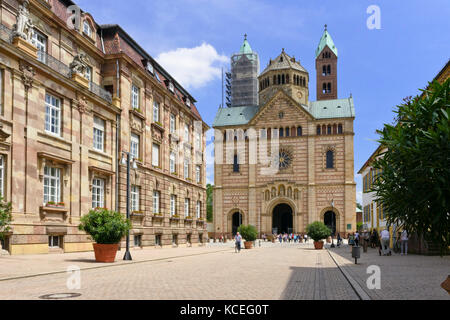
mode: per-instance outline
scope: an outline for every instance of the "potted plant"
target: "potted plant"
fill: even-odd
[[[324,223],[320,222],[317,221],[307,226],[307,232],[308,236],[314,240],[314,245],[316,250],[320,250],[323,249],[323,244],[325,243],[321,240],[328,238],[327,237],[331,235],[331,231]]]
[[[258,233],[256,227],[255,227],[251,225],[244,226],[246,225],[241,225],[238,229],[238,231],[241,235],[243,239],[245,239],[244,245],[246,250],[247,249],[251,249],[253,241],[255,241],[257,237]]]
[[[96,261],[99,262],[114,262],[120,240],[127,232],[131,227],[130,221],[125,218],[120,213],[101,208],[97,208],[92,210],[86,215],[81,218],[81,222],[79,226],[79,230],[84,231],[91,236],[95,243],[93,243]]]

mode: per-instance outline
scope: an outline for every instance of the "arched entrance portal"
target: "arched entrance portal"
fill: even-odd
[[[273,213],[273,232],[275,232],[279,234],[282,233],[292,233],[293,231],[293,212],[291,207],[287,204],[279,204],[274,208]]]
[[[336,214],[332,211],[327,211],[324,215],[324,223],[332,232],[333,237],[336,233]]]
[[[241,213],[237,212],[233,214],[232,219],[232,232],[233,236],[236,235],[238,229],[240,225],[242,225],[243,218]]]

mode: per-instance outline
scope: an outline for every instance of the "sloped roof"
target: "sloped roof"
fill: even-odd
[[[355,117],[355,112],[353,99],[351,96],[350,98],[344,99],[325,100],[317,101],[311,101],[308,108],[309,112],[317,119],[340,118],[344,118]]]
[[[320,41],[320,42],[316,51],[316,59],[327,45],[328,46],[332,52],[336,55],[337,58],[338,54],[338,51],[331,36],[328,32],[326,26],[325,29]]]
[[[247,35],[245,35],[245,38],[243,43],[240,49],[240,54],[249,54],[253,53],[253,52],[249,43],[247,39]]]
[[[275,70],[292,69],[300,71],[308,73],[307,72],[307,71],[300,63],[300,62],[295,60],[295,58],[291,58],[290,56],[285,53],[284,49],[282,49],[282,51],[280,55],[275,59],[270,61],[269,65],[266,68],[261,74],[262,75],[270,71]]]
[[[259,109],[259,106],[242,106],[244,107],[220,108],[219,109],[214,120],[213,127],[227,126],[238,125],[244,125],[248,123],[252,119]]]

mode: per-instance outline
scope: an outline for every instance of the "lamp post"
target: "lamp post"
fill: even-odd
[[[131,165],[135,170],[137,167],[136,163],[134,160],[131,154],[128,152],[123,151],[122,154],[122,159],[121,163],[124,165],[127,165],[127,179],[126,208],[126,217],[128,221],[130,218],[130,188],[131,190],[130,183],[130,173]],[[131,254],[129,250],[129,230],[127,231],[126,240],[126,251],[123,260],[130,261],[132,260]]]
[[[335,248],[334,241],[334,237],[333,237],[335,232],[334,231],[334,221],[335,217],[334,208],[334,198],[331,202],[332,212],[333,216],[332,217],[332,233],[331,238],[332,236],[332,243],[330,247],[333,248]]]

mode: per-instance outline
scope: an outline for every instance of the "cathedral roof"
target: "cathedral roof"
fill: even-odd
[[[351,118],[355,117],[355,111],[353,98],[351,97],[346,99],[339,99],[315,101],[310,101],[308,106],[301,104],[301,107],[311,114],[315,120],[325,119],[346,118]],[[258,106],[246,106],[244,107],[220,108],[219,109],[214,120],[213,127],[244,125],[248,124],[261,108]]]
[[[282,49],[282,51],[280,55],[275,59],[274,60],[270,60],[269,64],[266,68],[261,74],[262,75],[270,71],[274,70],[293,69],[304,72],[308,72],[307,71],[300,63],[300,62],[295,60],[295,58],[291,57],[285,53],[284,49]]]
[[[325,29],[320,41],[319,45],[316,51],[316,59],[327,45],[328,46],[332,52],[336,55],[337,58],[338,54],[338,51],[330,35],[327,30],[327,26],[325,24]]]
[[[253,53],[253,52],[249,43],[247,39],[247,35],[245,34],[244,42],[243,43],[240,49],[240,54],[249,54]]]
[[[242,106],[244,107],[220,108],[219,109],[214,120],[213,127],[227,126],[238,125],[244,125],[248,123],[252,119],[259,109],[259,106]]]
[[[307,110],[317,119],[345,118],[355,117],[355,112],[353,99],[351,96],[350,98],[344,99],[323,100],[317,101],[311,101]]]

